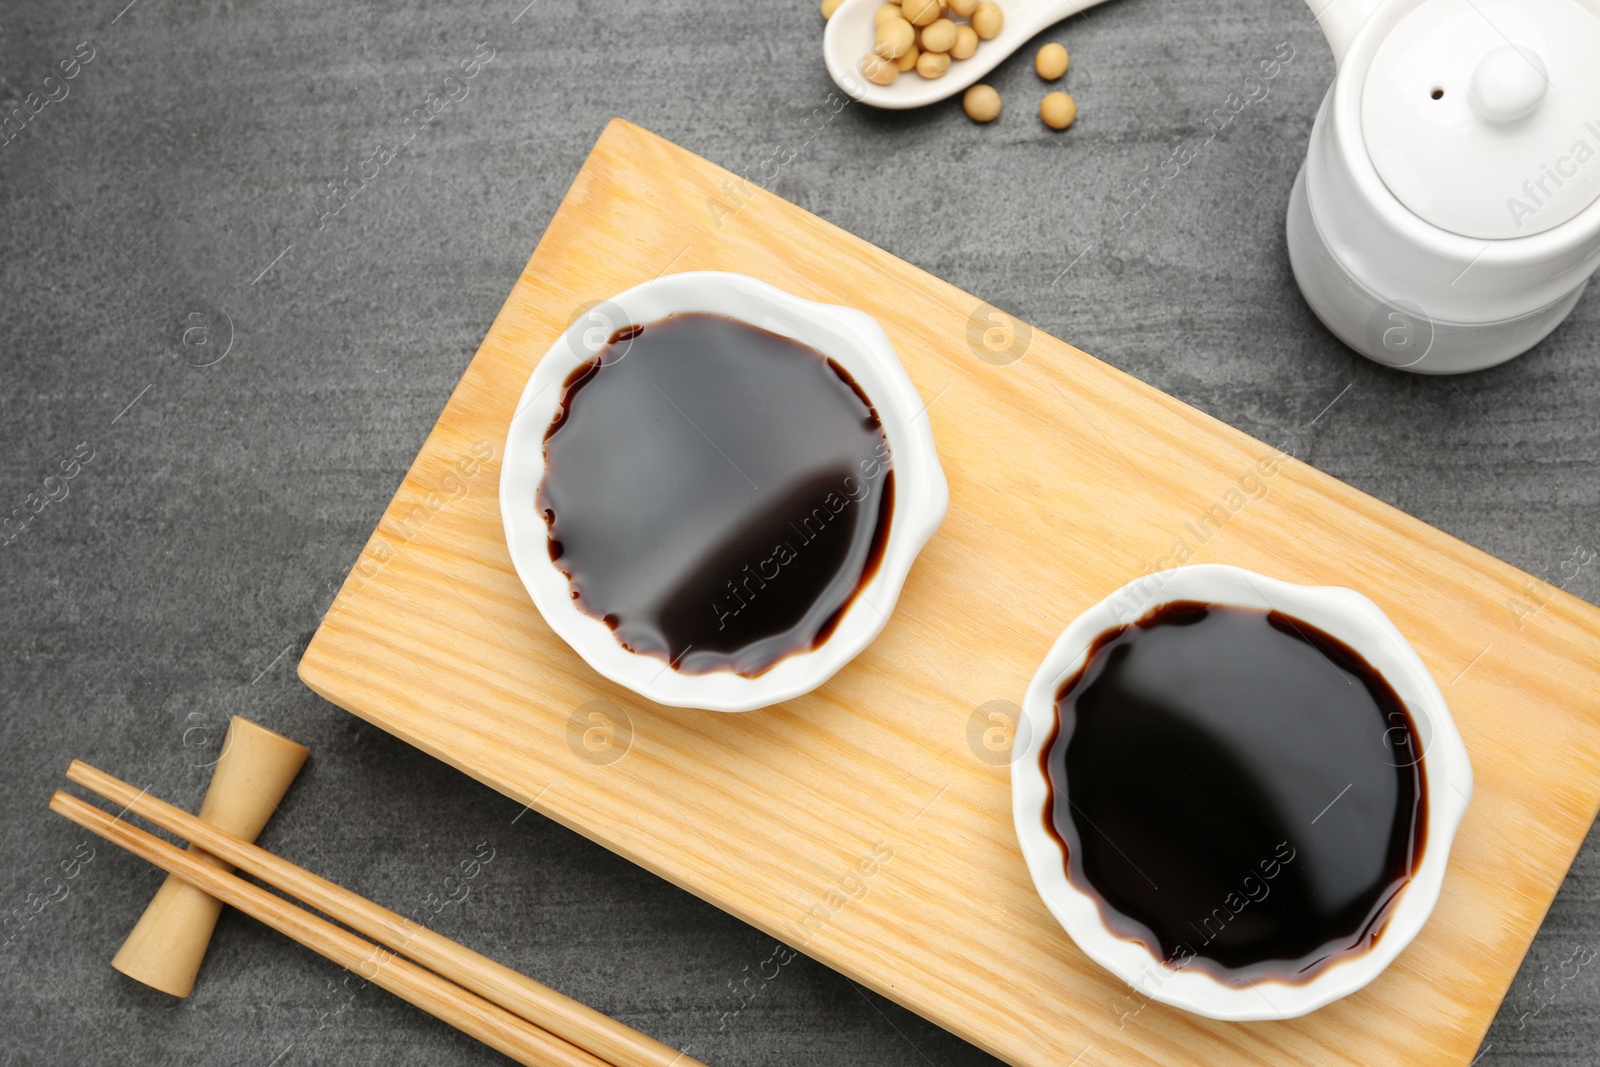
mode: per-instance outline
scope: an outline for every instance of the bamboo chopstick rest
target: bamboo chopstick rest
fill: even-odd
[[[233,716],[198,817],[239,839],[254,842],[309,755],[308,748],[243,718]],[[178,997],[189,996],[222,907],[221,901],[175,876],[169,875],[112,961],[113,968],[149,986]],[[190,852],[217,867],[231,872],[232,866],[191,845]]]
[[[221,871],[209,863],[63,791],[55,792],[49,808],[86,829],[168,871],[205,887],[235,908],[407,1001],[528,1067],[614,1067],[607,1062],[404,957],[392,953],[240,877]]]
[[[67,768],[67,779],[123,807],[122,817],[131,814],[198,845],[302,905],[344,925],[369,944],[372,953],[399,954],[454,986],[464,1001],[489,1003],[614,1067],[706,1067],[700,1061],[663,1044],[431,930],[254,845],[239,840],[165,802],[76,759]],[[165,868],[180,873],[196,860],[164,843],[152,853],[148,847],[159,840],[62,792],[51,800],[51,809],[98,833]],[[207,881],[209,891],[325,956],[328,940],[305,928],[287,929],[273,915],[259,914]],[[434,1013],[435,999],[415,1000],[405,991],[390,989],[417,1006]],[[249,883],[229,875],[218,875],[217,880],[231,891]],[[172,866],[155,853],[176,853],[185,866]],[[542,1067],[553,1067],[544,1059],[534,1060]],[[483,1037],[475,1028],[466,1031]]]

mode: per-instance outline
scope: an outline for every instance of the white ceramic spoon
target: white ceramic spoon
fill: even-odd
[[[868,81],[861,72],[861,61],[872,49],[875,36],[874,15],[886,0],[844,0],[827,22],[823,47],[827,71],[838,86],[855,100],[880,108],[904,109],[924,106],[958,94],[982,78],[1042,30],[1104,0],[999,0],[1004,11],[1003,29],[994,39],[981,42],[976,54],[967,60],[954,62],[943,78],[925,79],[913,71],[903,73],[890,86],[880,86]]]

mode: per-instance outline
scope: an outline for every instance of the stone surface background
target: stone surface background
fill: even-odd
[[[1111,1],[1042,35],[1068,44],[1080,121],[1062,136],[1041,127],[1031,55],[1015,57],[994,76],[1007,108],[992,127],[971,125],[953,102],[910,115],[832,108],[813,5],[591,0],[319,3],[269,0],[9,0],[0,11],[0,111],[11,113],[74,53],[93,55],[0,153],[0,509],[9,513],[87,442],[94,457],[1,554],[0,911],[30,915],[0,952],[0,1066],[83,1064],[497,1063],[472,1041],[235,914],[225,916],[195,995],[180,1003],[122,978],[106,963],[158,882],[155,870],[105,845],[71,882],[46,882],[84,836],[44,807],[68,760],[81,756],[190,806],[200,801],[228,714],[246,714],[309,744],[315,754],[264,840],[273,849],[418,916],[481,841],[496,850],[466,899],[434,918],[440,929],[714,1064],[966,1065],[993,1062],[973,1047],[801,956],[743,1008],[732,989],[774,949],[770,938],[533,814],[330,706],[295,681],[294,664],[606,120],[623,115],[753,180],[788,153],[771,190],[1319,468],[1593,602],[1600,593],[1600,564],[1563,580],[1562,563],[1600,544],[1599,300],[1586,298],[1558,334],[1510,365],[1459,379],[1410,378],[1363,361],[1332,340],[1304,306],[1286,264],[1284,206],[1333,63],[1301,0]],[[1600,1047],[1600,947],[1600,845],[1590,836],[1483,1048],[1482,1064],[1595,1063]],[[493,52],[467,87],[337,215],[321,219],[327,182],[351,173],[460,63]],[[1258,96],[1212,141],[1199,124],[1233,92]],[[1245,77],[1281,50],[1293,57],[1265,84]],[[1134,183],[1154,173],[1154,197],[1135,213]],[[1175,174],[1163,164],[1186,142],[1197,154]]]

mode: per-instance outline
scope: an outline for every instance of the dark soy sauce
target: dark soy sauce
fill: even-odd
[[[879,416],[845,370],[809,346],[729,318],[695,312],[627,328],[566,381],[561,407],[545,437],[546,472],[537,494],[549,529],[551,557],[568,578],[579,608],[607,623],[627,650],[664,659],[684,674],[729,671],[754,678],[789,654],[811,650],[827,640],[858,590],[875,574],[885,546],[894,496],[889,449]]]
[[[1170,967],[1194,967],[1225,981],[1308,981],[1330,963],[1374,944],[1399,893],[1416,870],[1424,847],[1426,803],[1421,741],[1405,705],[1389,684],[1355,650],[1307,623],[1276,612],[1181,601],[1158,607],[1136,622],[1099,635],[1082,670],[1058,691],[1056,727],[1041,756],[1053,796],[1044,821],[1066,850],[1068,879],[1097,900],[1109,930],[1142,943]]]

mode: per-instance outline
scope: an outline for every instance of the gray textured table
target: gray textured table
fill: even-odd
[[[45,881],[84,836],[44,807],[69,758],[83,757],[189,806],[199,802],[227,715],[243,713],[309,744],[314,756],[263,840],[274,849],[412,915],[480,841],[496,850],[468,899],[437,918],[440,929],[714,1064],[974,1064],[994,1061],[941,1030],[802,957],[742,1008],[734,987],[772,951],[769,938],[419,753],[318,699],[294,679],[294,664],[606,119],[620,114],[752,179],[775,150],[795,155],[769,187],[792,201],[1416,516],[1552,581],[1576,547],[1598,545],[1600,301],[1590,295],[1563,329],[1522,360],[1465,379],[1427,380],[1384,371],[1340,348],[1299,299],[1287,265],[1282,224],[1289,189],[1333,64],[1300,0],[1222,0],[1209,6],[1118,0],[1047,33],[1070,47],[1078,126],[1053,136],[1035,118],[1042,87],[1023,56],[995,74],[1008,110],[984,129],[947,104],[912,115],[829,110],[814,6],[545,0],[327,5],[300,0],[8,0],[0,14],[0,111],[39,108],[0,148],[0,491],[9,512],[86,442],[94,456],[14,541],[2,548],[0,906],[14,918],[0,958],[0,1066],[91,1063],[236,1064],[501,1062],[480,1046],[376,989],[348,990],[342,972],[249,920],[226,914],[194,996],[180,1003],[116,975],[106,963],[160,879],[155,870],[105,845],[69,884]],[[1600,1055],[1600,967],[1572,968],[1600,950],[1600,845],[1590,836],[1487,1039],[1481,1064],[1594,1063]],[[1288,43],[1293,60],[1186,168],[1135,193],[1261,60]],[[455,96],[335,214],[326,183],[374,168],[364,160],[429,93]],[[1567,587],[1594,602],[1600,567],[1588,566]],[[469,81],[443,79],[493,50]],[[43,80],[76,57],[71,81]]]

